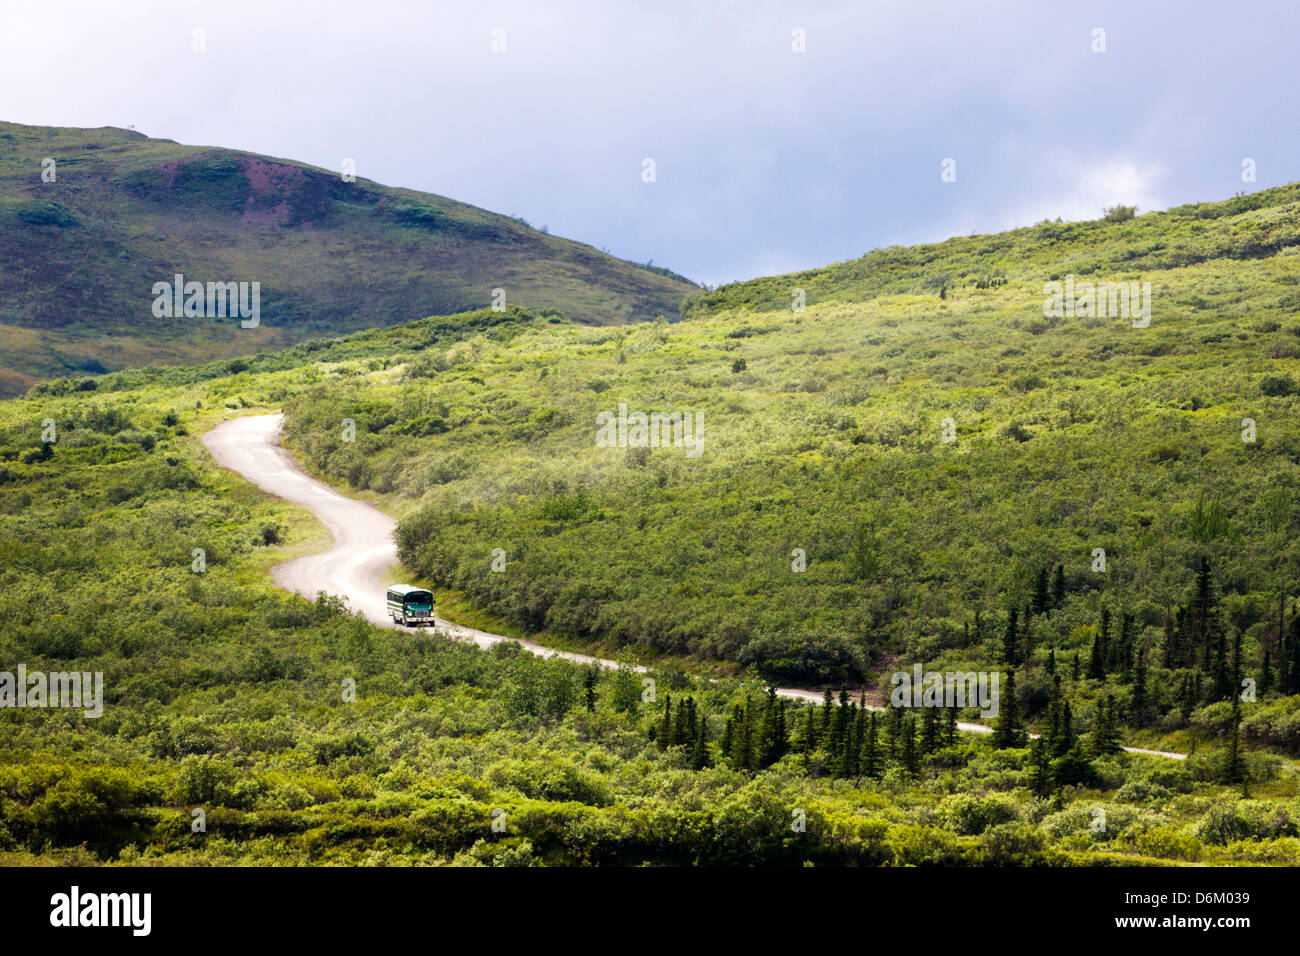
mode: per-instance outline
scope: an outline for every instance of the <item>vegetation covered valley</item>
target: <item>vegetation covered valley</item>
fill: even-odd
[[[1297,430],[1297,186],[1235,200],[1111,222],[1056,224],[871,255],[821,271],[726,287],[699,299],[685,321],[590,329],[554,313],[481,310],[196,367],[140,370],[43,384],[0,406],[0,669],[104,671],[105,714],[0,709],[0,854],[16,861],[347,863],[1300,863],[1300,709],[1296,587],[1300,434]],[[287,443],[311,471],[400,515],[400,552],[410,576],[437,589],[443,607],[543,641],[649,662],[650,674],[598,671],[521,654],[509,643],[487,654],[434,635],[381,630],[345,614],[327,595],[313,604],[274,590],[268,567],[320,543],[320,531],[299,512],[212,468],[195,437],[223,417],[252,409],[284,409]],[[1002,707],[990,735],[954,733],[954,709],[865,711],[859,703],[887,700],[892,672],[924,670],[1003,673]],[[1070,275],[1081,281],[1151,281],[1151,324],[1138,328],[1125,317],[1044,315],[1045,285]],[[703,449],[599,445],[597,415],[691,412]],[[820,708],[783,703],[765,691],[771,681],[827,689]],[[1188,753],[1186,761],[1118,752],[1121,743]]]
[[[1296,750],[1295,698],[1300,672],[1295,614],[1300,433],[1297,429],[1296,188],[1112,223],[1046,224],[1009,234],[871,254],[859,263],[719,290],[685,323],[592,331],[553,324],[426,349],[400,366],[354,374],[286,397],[289,441],[327,478],[380,496],[406,515],[398,536],[407,567],[530,633],[546,632],[562,642],[750,665],[767,679],[807,685],[875,680],[899,661],[947,671],[1016,666],[1027,708],[1036,717],[1049,705],[1053,666],[1095,682],[1075,703],[1091,709],[1100,694],[1122,701],[1140,735],[1176,737],[1189,724],[1221,726],[1234,666],[1266,692],[1292,699],[1247,722],[1247,733]],[[1045,318],[1044,284],[1077,272],[1079,282],[1141,279],[1155,286],[1150,326],[1117,317]],[[702,455],[679,448],[607,448],[595,442],[597,415],[619,409],[694,413],[702,423]],[[1111,272],[1127,251],[1141,271]],[[808,307],[791,312],[791,290],[803,289]],[[505,573],[492,572],[494,548],[506,554]],[[356,421],[356,441],[344,441],[343,420]]]

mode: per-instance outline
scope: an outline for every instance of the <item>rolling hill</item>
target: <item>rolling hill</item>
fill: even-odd
[[[869,255],[821,270],[724,287],[696,300],[683,322],[594,327],[516,307],[443,316],[191,366],[154,367],[38,384],[0,409],[0,658],[30,672],[104,672],[103,718],[12,708],[0,712],[0,862],[439,863],[1292,864],[1300,861],[1300,611],[1300,323],[1296,315],[1298,186],[1122,220],[1052,224]],[[650,665],[658,698],[628,669],[600,673],[521,653],[508,641],[482,653],[436,634],[383,631],[323,594],[314,603],[273,587],[271,566],[322,547],[321,530],[302,511],[215,467],[197,439],[220,420],[255,409],[284,411],[286,443],[310,472],[396,516],[401,577],[434,587],[442,616],[463,624]],[[918,664],[928,671],[1000,673],[1005,683],[993,734],[956,734],[957,705],[870,715],[853,702]],[[1149,317],[1054,308],[1054,289],[1150,282]],[[694,442],[649,446],[601,425],[652,413],[691,415]],[[782,704],[754,677],[826,688],[823,707]],[[1121,743],[1188,754],[1186,761],[1119,752]],[[807,808],[807,833],[790,840],[790,807]],[[209,834],[191,832],[192,808],[206,807]],[[509,834],[490,831],[498,807],[510,816]]]
[[[699,289],[679,275],[614,258],[583,244],[542,233],[515,219],[429,194],[394,188],[304,164],[220,148],[188,146],[116,128],[72,129],[0,124],[0,395],[15,395],[39,379],[243,355],[295,341],[484,307],[497,287],[505,290],[507,304],[555,310],[580,323],[613,324],[678,316],[683,299]],[[198,282],[260,282],[261,326],[244,330],[231,320],[155,317],[152,286],[179,273]]]
[[[548,632],[573,644],[753,663],[771,680],[836,680],[876,670],[892,655],[973,665],[998,661],[1011,608],[1035,662],[1050,652],[1087,657],[1105,609],[1135,648],[1147,647],[1171,668],[1208,642],[1240,633],[1253,668],[1280,655],[1278,595],[1293,597],[1300,567],[1299,190],[1293,187],[1114,222],[1046,223],[1008,233],[877,252],[827,269],[729,286],[694,300],[683,323],[596,329],[548,325],[388,356],[388,368],[333,364],[326,379],[283,387],[288,439],[319,472],[342,485],[381,496],[406,515],[399,536],[406,565],[530,632]],[[601,446],[598,415],[691,413],[702,423],[703,449]],[[1150,282],[1150,317],[1050,314],[1051,287]],[[1213,635],[1186,632],[1201,560],[1209,561],[1221,612]],[[1047,615],[1036,584],[1059,569],[1060,595]],[[511,555],[510,574],[486,573],[492,546]],[[336,423],[356,421],[357,440],[343,441]],[[806,309],[789,308],[795,289],[806,290]],[[1104,572],[1094,570],[1096,548],[1107,554]]]

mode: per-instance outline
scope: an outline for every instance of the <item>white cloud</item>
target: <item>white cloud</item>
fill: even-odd
[[[1162,208],[1165,204],[1157,186],[1165,179],[1160,163],[1127,158],[1112,158],[1081,160],[1072,157],[1058,156],[1049,160],[1048,166],[1060,170],[1051,183],[1039,184],[1039,194],[1018,204],[998,226],[1005,228],[1027,225],[1045,218],[1072,220],[1090,220],[1100,218],[1104,209],[1117,204],[1136,205],[1141,212]]]

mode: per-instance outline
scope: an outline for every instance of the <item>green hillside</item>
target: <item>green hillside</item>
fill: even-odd
[[[724,287],[697,300],[685,321],[591,328],[542,311],[481,309],[192,367],[150,368],[43,384],[0,406],[0,662],[106,672],[105,716],[93,721],[62,712],[0,710],[0,860],[203,862],[1087,864],[1300,862],[1300,585],[1300,322],[1297,318],[1299,185],[1112,223],[1055,224],[870,255],[816,272]],[[302,513],[213,468],[195,436],[243,409],[284,409],[288,444],[310,470],[398,515],[403,573],[434,587],[448,617],[649,662],[659,695],[650,702],[629,672],[590,675],[572,665],[385,630],[273,589],[267,569],[320,543],[320,531]],[[853,698],[887,699],[891,672],[919,664],[929,670],[998,671],[1006,684],[994,735],[953,735],[952,719],[979,719],[974,708],[868,715]],[[1119,316],[1044,315],[1047,284],[1150,281],[1150,324]],[[626,410],[703,415],[698,448],[605,447],[597,441],[598,415]],[[826,707],[782,706],[754,678],[826,687]],[[1190,753],[1185,761],[1116,752],[1121,743]],[[190,831],[192,808],[207,808],[210,833]],[[504,835],[490,827],[498,807],[513,821]],[[207,571],[192,572],[192,548],[205,548]],[[804,289],[807,309],[791,312],[792,290]],[[359,700],[339,699],[350,678]]]
[[[705,298],[685,323],[604,329],[546,326],[498,343],[487,338],[403,357],[383,371],[343,368],[328,387],[294,389],[285,397],[290,441],[326,477],[384,496],[407,515],[400,540],[409,566],[525,628],[576,641],[760,665],[771,678],[806,681],[851,679],[877,669],[881,658],[997,660],[1009,608],[1031,623],[1033,654],[1088,652],[1103,609],[1133,620],[1127,640],[1170,665],[1240,631],[1248,661],[1259,668],[1265,646],[1278,664],[1277,600],[1295,595],[1300,517],[1300,428],[1297,418],[1299,245],[1292,245],[1299,189],[1290,187],[1235,201],[1108,223],[1054,225],[906,250],[886,250],[825,271],[727,287]],[[1043,285],[1072,271],[1083,281],[1139,278],[1153,284],[1150,327],[1119,318],[1045,318]],[[595,443],[596,416],[623,404],[634,410],[703,413],[705,451],[696,459],[679,449],[601,448]],[[1218,619],[1166,639],[1166,625],[1186,628],[1200,559],[1210,561]],[[806,312],[777,307],[796,286],[810,290]],[[1146,266],[1129,273],[1093,265],[1124,259],[1126,248]],[[487,572],[493,546],[512,556],[509,574]],[[357,420],[358,441],[342,443],[337,422]],[[796,547],[806,552],[807,571],[791,572]],[[1045,576],[1054,604],[1047,613],[1038,582]],[[1256,441],[1241,440],[1246,418],[1255,421]],[[1092,571],[1098,547],[1106,551],[1105,573]],[[944,419],[952,419],[955,442],[944,442]]]
[[[69,129],[0,124],[0,395],[15,395],[39,379],[163,363],[187,363],[244,354],[309,338],[488,306],[495,288],[505,289],[507,304],[558,310],[579,323],[608,324],[677,317],[683,300],[699,288],[667,270],[621,261],[583,244],[547,235],[517,220],[433,195],[393,188],[305,164],[219,148],[188,146],[120,129]],[[231,320],[154,317],[152,285],[178,274],[199,282],[261,282],[261,326],[244,330]],[[54,182],[42,181],[45,159],[54,159]]]

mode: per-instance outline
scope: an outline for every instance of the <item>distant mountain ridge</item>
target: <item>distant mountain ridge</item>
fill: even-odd
[[[611,324],[678,316],[682,304],[698,287],[672,272],[617,259],[586,245],[540,232],[518,220],[430,194],[385,186],[302,163],[216,147],[193,147],[116,128],[75,129],[0,124],[0,395],[15,394],[42,378],[237,356],[306,339],[487,307],[501,288],[507,305],[559,311],[579,323]],[[198,282],[260,282],[262,310],[258,329],[241,329],[230,320],[160,319],[151,312],[153,284],[172,281],[176,273]]]

